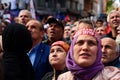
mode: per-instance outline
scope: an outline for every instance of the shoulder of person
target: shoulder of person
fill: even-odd
[[[42,53],[46,53],[46,55],[49,54],[50,48],[50,46],[41,42],[38,46],[38,51],[40,51]]]
[[[74,78],[73,74],[69,71],[64,73],[63,73],[60,75],[59,76],[57,80],[74,80]]]
[[[46,44],[47,43],[43,41],[43,43],[42,41],[40,45],[42,45],[42,46],[50,48],[50,46]]]
[[[49,72],[45,74],[41,80],[51,80],[53,75],[53,71],[51,72]]]
[[[107,66],[103,68],[102,71],[101,71],[91,80],[120,80],[120,69],[116,67],[112,66]]]
[[[102,74],[104,78],[109,78],[106,80],[120,80],[120,69],[116,67],[112,66],[108,66],[104,67],[104,69],[102,70]]]
[[[108,71],[109,72],[113,72],[120,71],[120,68],[119,68],[112,66],[107,66],[105,67],[104,67],[102,71],[104,72]]]

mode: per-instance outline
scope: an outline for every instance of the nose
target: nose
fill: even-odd
[[[52,24],[51,29],[54,29],[54,26]]]
[[[105,47],[100,48],[102,49],[102,53],[105,53]]]
[[[54,50],[53,57],[56,57],[57,56],[57,52],[55,51]]]
[[[88,51],[88,47],[89,49],[87,42],[83,44],[82,48],[84,51]]]

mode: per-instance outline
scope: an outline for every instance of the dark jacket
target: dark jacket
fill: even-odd
[[[52,68],[50,64],[49,63],[48,57],[49,55],[50,50],[50,46],[49,46],[45,44],[41,43],[38,45],[38,49],[36,51],[36,55],[35,60],[33,66],[35,72],[35,76],[36,80],[41,80],[42,77],[48,72],[52,71]]]
[[[120,57],[117,57],[115,60],[105,65],[106,66],[114,66],[120,68]]]
[[[32,63],[31,65],[28,55],[27,57],[27,52],[31,49],[32,45],[32,40],[31,35],[30,33],[24,25],[18,24],[11,24],[7,26],[6,27],[2,35],[2,41],[4,52],[3,57],[4,73],[4,79],[7,80],[34,80],[34,71],[32,67]]]
[[[64,70],[56,70],[55,73],[52,71],[47,73],[41,80],[52,80],[52,79],[55,74],[55,80],[57,80],[58,76],[63,73],[68,71],[66,67]]]

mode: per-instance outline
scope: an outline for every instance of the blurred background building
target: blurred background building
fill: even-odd
[[[106,14],[106,12],[107,2],[111,0],[33,0],[35,8],[35,11],[37,15],[43,16],[50,15],[54,15],[59,18],[60,17],[62,16],[63,17],[67,15],[69,15],[69,16],[78,18],[79,17],[86,17],[95,15]],[[2,3],[10,1],[8,0],[0,0]]]
[[[72,16],[77,16],[75,17],[82,16],[86,16],[86,14],[90,16],[90,15],[94,15],[98,14],[98,5],[100,5],[102,4],[103,5],[99,8],[101,8],[103,13],[107,12],[106,11],[106,5],[108,0],[34,0],[36,9],[39,14],[42,15],[56,14],[57,10],[59,14],[59,12],[60,12],[64,14],[70,14]],[[100,3],[98,2],[103,1],[101,4]],[[88,13],[90,14],[87,14]]]

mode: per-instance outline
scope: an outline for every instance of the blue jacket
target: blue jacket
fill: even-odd
[[[40,43],[38,46],[38,48],[36,54],[35,60],[33,66],[35,72],[35,76],[36,80],[41,80],[42,77],[48,72],[52,71],[52,67],[50,66],[48,57],[49,55],[50,50],[50,46],[46,45],[47,44]]]

